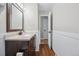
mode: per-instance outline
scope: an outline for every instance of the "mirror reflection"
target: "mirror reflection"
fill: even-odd
[[[6,7],[7,7],[7,16],[6,14],[7,18],[7,32],[16,31],[22,31],[23,29],[23,10],[18,4],[14,3],[8,3]]]
[[[12,18],[11,19],[13,20],[10,20],[10,28],[13,29],[22,29],[22,13],[16,6],[12,5]]]

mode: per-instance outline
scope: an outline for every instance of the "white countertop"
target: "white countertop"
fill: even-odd
[[[6,38],[5,40],[15,40],[18,41],[16,40],[21,41],[30,41],[31,39],[35,34],[36,33],[29,33],[31,34],[26,33],[28,34],[17,35],[11,36]]]

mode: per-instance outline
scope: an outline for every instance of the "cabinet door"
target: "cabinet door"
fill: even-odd
[[[28,47],[28,42],[26,41],[5,41],[5,52],[6,56],[15,56],[16,54],[19,50],[20,49],[24,48]],[[29,48],[25,49],[27,50]],[[27,52],[27,54],[28,54],[28,53]]]
[[[8,56],[15,56],[17,51],[18,51],[18,42],[16,41],[5,41],[5,55]]]

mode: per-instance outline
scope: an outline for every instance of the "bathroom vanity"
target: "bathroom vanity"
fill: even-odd
[[[21,49],[25,48],[26,50],[25,49],[25,54],[26,56],[29,55],[31,56],[34,55],[35,47],[35,34],[21,34],[23,35],[19,35],[8,37],[5,39],[5,55],[8,56],[15,56],[16,54],[19,50],[20,49]]]
[[[21,35],[16,34],[18,35],[12,35],[5,37],[5,55],[8,56],[15,56],[17,52],[21,49],[25,49],[26,56],[27,55],[35,55],[31,53],[35,53],[33,52],[35,49],[35,33],[29,33],[31,34],[27,33],[23,33],[22,36],[20,32],[19,34]],[[7,34],[13,32],[19,32],[17,31],[21,32],[24,31],[24,10],[16,3],[6,3],[6,30]]]

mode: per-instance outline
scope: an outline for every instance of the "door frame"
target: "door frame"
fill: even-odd
[[[48,13],[48,14],[39,15],[39,31],[40,35],[41,35],[41,27],[40,29],[41,25],[40,27],[41,21],[40,22],[41,18],[40,17],[43,16],[48,16],[49,18],[49,13],[50,13],[51,14],[50,18],[51,16],[51,33],[52,31],[51,36],[51,48],[49,49],[53,49],[53,45],[52,47],[53,43],[53,36],[52,38],[53,34],[53,25],[52,16],[52,12],[49,12]],[[40,38],[40,44],[41,42],[41,37]]]
[[[49,48],[52,49],[53,49],[53,23],[52,19],[53,21],[52,16],[52,12],[49,12],[49,16],[48,27],[48,36],[51,38],[47,39],[50,41],[48,41],[49,45]],[[49,28],[49,26],[50,26],[50,27]],[[49,33],[50,33],[50,34],[49,35]]]

